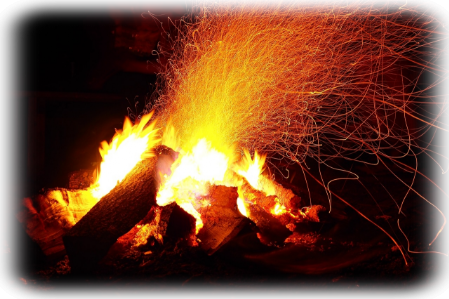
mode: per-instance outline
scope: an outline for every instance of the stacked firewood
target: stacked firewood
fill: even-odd
[[[267,196],[262,192],[255,189],[245,181],[240,191],[247,200],[247,216],[242,216],[237,207],[238,187],[210,186],[206,200],[211,204],[198,209],[204,225],[196,235],[195,218],[174,203],[161,207],[156,204],[156,196],[160,183],[160,163],[173,163],[178,154],[165,146],[155,148],[155,156],[140,162],[114,189],[100,200],[94,198],[82,179],[90,178],[91,174],[85,170],[71,174],[71,180],[80,183],[75,186],[75,182],[71,186],[85,188],[75,189],[50,189],[32,198],[26,198],[23,203],[24,208],[18,216],[30,237],[37,242],[47,256],[68,254],[72,271],[83,273],[92,270],[112,249],[132,247],[147,250],[163,244],[167,240],[181,241],[187,246],[198,246],[208,254],[213,254],[240,232],[242,228],[252,222],[257,230],[260,241],[267,245],[283,246],[286,240],[295,230],[295,224],[306,221],[319,221],[318,213],[324,209],[320,206],[301,208],[301,198],[279,184],[273,182],[277,195]],[[278,216],[271,213],[275,204],[280,202],[289,211]],[[165,165],[164,169],[170,169],[169,165]]]

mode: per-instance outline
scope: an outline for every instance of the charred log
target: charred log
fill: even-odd
[[[247,206],[248,218],[255,223],[259,231],[258,236],[261,242],[266,245],[274,245],[278,246],[282,244],[287,237],[291,234],[289,227],[292,220],[288,215],[275,216],[270,213],[275,206],[277,196],[274,195],[268,196],[264,193],[253,188],[247,181],[243,179],[243,183],[240,191],[248,204]],[[290,198],[294,198],[294,196],[290,196]],[[288,193],[286,190],[284,193]]]
[[[264,209],[257,205],[249,205],[249,213],[248,217],[255,223],[259,231],[258,237],[263,244],[270,246],[279,246],[283,245],[285,239],[293,233],[278,219],[271,214],[266,212]]]
[[[185,211],[178,205],[175,203],[173,203],[163,208],[161,215],[161,220],[164,220],[165,234],[162,230],[162,226],[160,226],[160,230],[162,235],[167,239],[176,240],[182,239],[189,240],[194,240],[195,236],[196,221],[194,217]],[[170,213],[169,217],[165,217],[162,215]],[[170,205],[171,212],[167,211]]]
[[[306,224],[312,222],[320,222],[319,214],[327,210],[323,206],[317,205],[313,205],[300,208],[301,198],[297,196],[290,190],[283,187],[275,182],[269,181],[266,177],[262,177],[261,184],[268,186],[269,189],[274,190],[275,195],[268,196],[263,192],[255,189],[242,177],[243,182],[240,191],[250,207],[251,211],[249,217],[261,230],[261,236],[267,235],[263,239],[267,242],[279,243],[282,237],[288,236],[288,231],[278,225],[280,224],[292,232],[297,231],[297,224]],[[283,208],[276,212],[276,205]]]
[[[166,206],[160,207],[153,207],[149,214],[152,212],[152,219],[149,221],[142,220],[139,224],[140,229],[137,233],[134,239],[134,246],[141,247],[148,244],[152,246],[156,243],[163,244],[165,240],[169,240],[176,241],[180,239],[188,241],[194,240],[195,236],[195,225],[196,221],[194,217],[185,211],[174,202]]]
[[[128,232],[141,220],[145,217],[152,207],[156,203],[155,198],[160,182],[160,174],[156,164],[162,161],[174,161],[176,158],[176,153],[167,147],[162,146],[155,149],[156,156],[145,160],[138,163],[128,175],[111,192],[106,195],[63,237],[64,244],[70,261],[73,272],[82,272],[91,270],[106,254],[111,246],[116,242],[118,238]]]

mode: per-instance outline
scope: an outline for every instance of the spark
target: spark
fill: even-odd
[[[418,168],[402,165],[401,158],[421,154],[433,155],[430,143],[423,145],[422,137],[437,130],[448,131],[440,120],[445,105],[429,95],[429,91],[444,80],[443,72],[436,62],[443,51],[437,44],[444,35],[438,31],[439,25],[433,18],[404,5],[400,7],[359,5],[302,7],[293,5],[281,7],[242,4],[231,6],[222,3],[202,6],[193,14],[176,24],[179,33],[172,42],[173,52],[165,70],[160,74],[159,97],[154,106],[160,119],[161,126],[176,130],[176,142],[170,141],[185,152],[190,152],[201,139],[207,140],[211,147],[228,157],[233,157],[236,148],[244,157],[257,151],[267,156],[267,162],[274,154],[299,165],[303,172],[307,172],[306,159],[313,158],[321,165],[328,165],[329,160],[342,159],[368,164],[384,164],[387,159],[397,166],[410,169],[419,175]],[[329,183],[343,178],[335,178],[325,184],[320,169],[320,178],[312,177],[324,187],[331,205],[331,194],[349,205],[345,200],[329,189]],[[420,79],[427,74],[433,74],[434,81],[423,88]],[[378,227],[396,243],[389,233],[350,205],[363,217]],[[376,158],[375,162],[363,160],[364,153]],[[415,193],[414,188],[395,175],[397,179]],[[436,107],[436,113],[426,111]]]

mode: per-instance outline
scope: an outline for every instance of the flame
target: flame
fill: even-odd
[[[204,226],[199,209],[211,205],[207,199],[210,185],[222,185],[240,187],[243,180],[233,178],[227,170],[232,170],[244,178],[256,189],[264,192],[268,195],[274,194],[274,189],[264,181],[259,180],[264,169],[265,156],[255,151],[253,159],[248,150],[244,149],[244,155],[239,162],[235,163],[236,158],[234,147],[230,146],[222,152],[213,147],[211,142],[205,138],[201,138],[192,149],[186,151],[181,148],[174,127],[168,124],[162,138],[162,144],[176,148],[179,152],[179,158],[172,164],[170,174],[162,175],[162,183],[157,195],[157,205],[162,206],[175,202],[188,213],[196,219],[196,234]],[[149,150],[159,141],[156,137],[155,121],[149,124],[153,112],[142,117],[138,123],[133,125],[129,118],[125,118],[123,130],[117,130],[110,143],[103,141],[100,148],[100,153],[103,159],[100,168],[100,174],[97,181],[90,189],[95,198],[100,199],[111,191],[118,183],[122,181],[138,162],[153,155]],[[237,208],[247,218],[247,211],[243,200],[240,196],[237,200]],[[272,213],[278,215],[286,212],[285,207],[277,203]]]
[[[264,170],[264,166],[266,155],[259,155],[255,150],[254,159],[252,159],[250,154],[248,150],[244,149],[244,155],[241,161],[238,165],[236,171],[241,176],[245,177],[249,184],[254,188],[258,190],[262,188],[261,187],[259,181],[259,177]]]
[[[403,7],[379,7],[354,5],[309,7],[281,6],[274,8],[267,5],[255,6],[251,3],[218,7],[218,3],[203,8],[193,19],[178,23],[180,29],[172,48],[173,53],[163,75],[166,83],[156,107],[160,109],[164,123],[170,118],[180,133],[178,146],[190,149],[203,138],[212,144],[204,154],[208,155],[212,148],[220,154],[228,143],[237,143],[241,146],[269,151],[303,166],[307,157],[322,163],[334,158],[362,157],[365,153],[377,157],[379,161],[389,160],[396,164],[398,158],[397,154],[391,155],[379,144],[384,142],[390,145],[391,152],[399,152],[401,157],[416,155],[410,148],[415,148],[423,130],[408,129],[408,116],[425,126],[437,128],[434,121],[428,122],[414,108],[423,96],[428,99],[427,92],[440,81],[436,78],[428,88],[416,88],[421,76],[403,71],[403,62],[420,73],[428,71],[442,75],[443,71],[433,63],[443,51],[433,42],[439,39],[439,24],[431,17]],[[213,173],[200,171],[204,163],[195,160],[205,158],[188,150],[177,165],[170,177],[166,177],[167,184],[158,196],[162,205],[175,200],[195,214],[200,205],[197,195],[207,193],[207,182],[218,182]],[[267,190],[267,186],[259,186],[262,169],[255,154],[253,166],[241,171],[254,188]],[[287,209],[278,201],[271,212],[281,215]],[[208,160],[213,168],[220,160]],[[423,49],[429,55],[421,56]],[[195,166],[187,169],[183,164]],[[428,52],[429,44],[435,47]],[[403,121],[389,121],[397,118]]]
[[[158,193],[157,198],[158,205],[163,206],[175,202],[187,212],[196,218],[196,233],[204,226],[200,214],[197,210],[204,204],[200,199],[208,194],[208,186],[211,184],[223,184],[226,172],[230,161],[229,157],[213,148],[210,143],[205,139],[200,139],[191,151],[185,152],[181,151],[180,156],[174,163],[171,168],[172,172],[169,177],[165,177],[165,181]]]
[[[143,116],[140,121],[133,126],[129,118],[125,116],[123,130],[117,130],[110,143],[103,141],[99,149],[103,160],[100,166],[100,174],[95,184],[91,187],[91,191],[94,197],[100,199],[111,191],[118,183],[122,181],[125,177],[135,166],[140,161],[153,155],[149,150],[158,142],[155,134],[158,129],[154,129],[156,122],[148,123],[152,116],[153,112]]]
[[[267,179],[261,180],[262,173],[264,169],[265,159],[266,155],[262,155],[255,151],[253,158],[247,149],[243,150],[244,156],[237,162],[235,162],[236,158],[234,147],[230,147],[223,152],[216,149],[209,140],[205,138],[200,138],[191,150],[185,151],[179,148],[180,155],[176,161],[171,165],[171,175],[163,175],[163,181],[157,196],[157,205],[162,206],[175,202],[196,219],[196,232],[197,234],[204,224],[201,218],[200,209],[211,204],[205,199],[209,194],[209,187],[212,185],[221,185],[239,187],[243,184],[243,180],[232,176],[231,173],[235,173],[244,178],[250,183],[253,188],[263,192],[267,195],[275,195],[274,185],[269,183]],[[180,143],[177,137],[175,129],[171,126],[167,126],[162,139],[163,145],[179,146]],[[245,205],[245,200],[238,191],[240,196],[237,199],[237,206],[241,214],[247,217],[248,214]],[[286,212],[286,208],[277,201],[277,205],[272,212],[275,216]]]
[[[239,211],[243,216],[248,217],[248,215],[245,204],[244,205],[244,200],[242,198],[238,197],[237,200],[237,206]]]
[[[276,203],[272,210],[271,211],[272,214],[277,216],[280,215],[285,214],[287,211],[285,207],[285,206],[280,203],[278,198],[276,198]]]

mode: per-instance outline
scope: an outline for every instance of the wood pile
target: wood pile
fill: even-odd
[[[65,254],[65,248],[63,243],[62,236],[66,233],[96,204],[98,200],[92,196],[92,193],[86,189],[76,190],[58,188],[56,189],[48,189],[44,190],[34,198],[25,198],[22,203],[24,208],[18,213],[17,217],[24,227],[28,235],[39,245],[46,256],[57,256]]]
[[[295,230],[297,223],[310,221],[314,222],[319,221],[318,213],[325,208],[319,206],[301,207],[301,199],[291,191],[265,177],[262,178],[263,184],[270,185],[276,194],[268,196],[264,193],[255,189],[241,177],[235,178],[244,182],[241,188],[215,185],[209,186],[209,194],[198,200],[209,203],[198,209],[204,225],[195,236],[196,220],[175,203],[162,207],[156,205],[156,196],[159,188],[161,175],[170,171],[170,166],[177,158],[177,153],[166,147],[160,146],[155,149],[156,155],[138,163],[125,179],[99,201],[93,197],[89,189],[49,189],[32,199],[27,197],[23,203],[25,208],[17,217],[23,223],[29,236],[37,242],[46,256],[67,254],[73,274],[91,272],[106,255],[110,256],[133,248],[150,253],[155,246],[161,246],[168,241],[183,244],[189,247],[198,246],[209,255],[213,254],[234,237],[248,224],[257,231],[258,238],[264,245],[282,247]],[[70,175],[70,187],[84,187],[95,173],[82,170]],[[237,206],[238,192],[247,202],[247,216],[242,215]],[[276,204],[282,204],[289,212],[278,215],[271,213]]]

